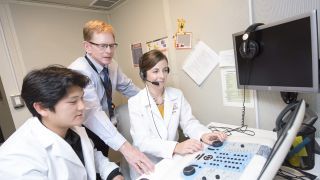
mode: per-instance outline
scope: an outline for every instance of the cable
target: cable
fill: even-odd
[[[228,136],[232,135],[232,131],[245,134],[250,136],[254,136],[255,134],[256,133],[252,130],[248,130],[248,126],[246,125],[245,124],[245,115],[246,109],[245,105],[246,95],[245,93],[246,87],[244,84],[243,96],[241,120],[241,126],[239,127],[234,128],[224,127],[219,127],[211,126],[207,127],[212,131],[215,132],[213,131],[223,132]],[[221,129],[223,130],[218,130]]]
[[[245,134],[250,136],[254,136],[255,134],[256,133],[252,130],[246,129],[248,128],[246,124],[245,126],[233,128],[227,127],[223,127],[211,126],[207,127],[213,132],[223,132],[228,136],[232,135],[232,132],[236,132]]]
[[[247,64],[247,68],[249,68],[245,77],[245,82],[243,86],[243,99],[241,113],[241,125],[240,129],[244,127],[246,127],[245,122],[245,117],[246,109],[245,105],[246,97],[246,85],[248,85],[250,81],[251,73],[252,68],[251,67],[252,64],[251,61],[247,60],[246,63]]]
[[[242,109],[242,113],[241,117],[242,115],[241,120],[241,127],[242,127],[246,126],[244,125],[245,115],[245,109],[246,111],[245,107],[246,109],[245,104],[245,95],[246,97],[245,90],[245,86],[244,84],[243,97]]]
[[[246,84],[248,84],[250,77],[250,69],[249,72],[247,75],[246,80],[245,78],[246,83],[244,84],[243,95],[242,107],[240,108],[242,109],[241,114],[241,126],[239,127],[234,128],[224,127],[209,126],[208,128],[212,131],[215,132],[213,131],[223,132],[228,136],[232,135],[232,132],[236,132],[245,134],[250,136],[254,136],[255,134],[256,133],[252,130],[249,130],[247,125],[245,125],[245,117],[246,109],[245,104],[246,98]],[[248,65],[248,62],[247,63]]]
[[[250,67],[251,63],[247,61],[247,64],[249,69],[247,74],[245,78],[245,82],[243,90],[243,98],[241,110],[241,126],[236,128],[220,127],[210,127],[209,125],[209,129],[210,129],[213,131],[221,131],[216,128],[218,128],[225,129],[222,131],[228,135],[228,136],[233,134],[231,132],[235,131],[236,132],[242,133],[250,136],[254,136],[255,134],[256,133],[252,130],[248,130],[247,128],[249,127],[246,125],[245,124],[245,117],[246,109],[245,105],[246,97],[246,85],[249,84],[250,79],[251,71],[252,68]],[[214,128],[214,130],[211,129]]]
[[[147,93],[147,96],[149,105],[152,118],[154,125],[158,134],[161,139],[163,139],[160,134],[156,125],[155,122],[153,114],[151,107],[151,105],[149,95],[149,91],[147,85],[145,84],[146,89]]]

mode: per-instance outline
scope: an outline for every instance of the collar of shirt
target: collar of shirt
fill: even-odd
[[[104,66],[103,66],[98,63],[88,54],[85,55],[90,59],[90,60],[93,64],[97,70],[99,74],[102,74],[102,69],[103,71]],[[104,68],[108,68],[108,66],[107,66]]]
[[[84,166],[85,164],[82,148],[80,136],[77,133],[70,129],[69,128],[66,134],[64,140],[70,145],[77,155],[81,161]]]

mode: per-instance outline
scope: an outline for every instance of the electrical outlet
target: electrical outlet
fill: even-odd
[[[16,109],[20,108],[24,106],[24,102],[21,96],[22,95],[12,95],[11,97],[10,95],[12,103],[14,108]]]

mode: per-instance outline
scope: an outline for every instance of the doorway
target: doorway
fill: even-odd
[[[5,93],[3,85],[0,76],[0,143],[3,143],[15,130],[15,126],[11,114],[9,106]]]

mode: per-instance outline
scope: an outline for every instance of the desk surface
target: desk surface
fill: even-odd
[[[143,175],[137,179],[145,178],[155,180],[160,179],[158,180],[171,179],[175,179],[177,180],[182,179],[181,175],[182,169],[186,166],[195,158],[198,153],[193,153],[195,154],[186,155],[184,156],[176,155],[171,159],[164,159],[157,164],[156,163],[156,168],[154,173],[147,175]],[[258,129],[249,128],[247,129],[252,130],[255,132],[255,136],[248,136],[248,135],[237,132],[233,132],[231,133],[233,134],[228,137],[227,141],[233,141],[237,142],[241,138],[241,142],[245,142],[252,143],[267,145],[267,146],[272,147],[275,142],[277,138],[276,133],[270,131]],[[221,127],[226,127],[235,128],[239,126],[230,125],[219,123],[211,123],[208,125],[212,126]]]

